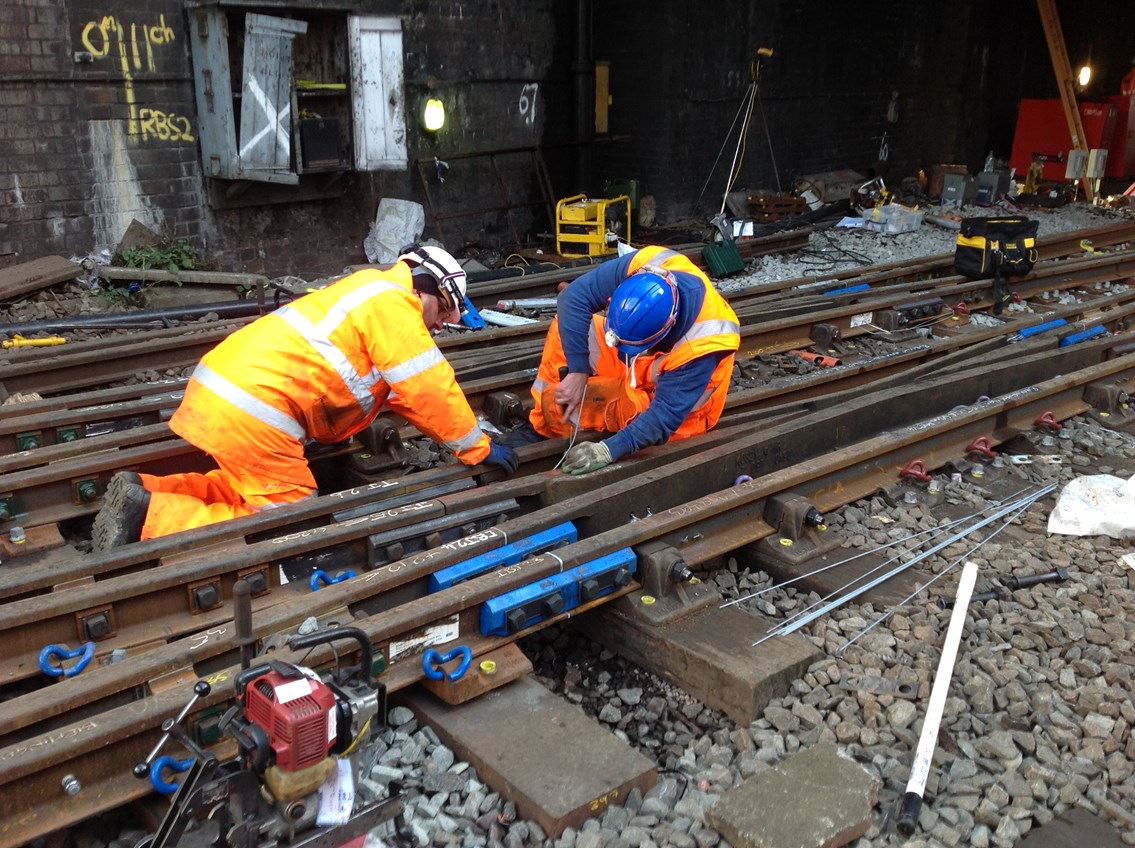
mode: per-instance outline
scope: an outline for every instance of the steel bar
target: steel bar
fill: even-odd
[[[1027,511],[1039,498],[1055,489],[1052,485],[1035,495],[1016,503],[1018,508],[1006,518],[1002,525],[969,549],[965,554],[944,566],[942,570],[889,610],[838,648],[835,653],[840,656],[849,647],[877,626],[883,623],[898,609],[908,603],[948,573],[957,565],[1009,526],[1022,514]]]

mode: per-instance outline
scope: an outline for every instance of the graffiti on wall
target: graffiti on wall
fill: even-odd
[[[140,71],[153,72],[157,70],[156,54],[176,40],[174,30],[167,25],[163,13],[155,25],[136,23],[125,24],[113,16],[105,16],[99,20],[91,20],[83,27],[81,38],[83,49],[91,54],[95,61],[107,60],[117,62],[122,74],[125,98],[129,111],[127,126],[128,136],[132,141],[193,142],[192,124],[188,117],[158,108],[140,105],[137,100],[133,73]]]
[[[524,122],[528,127],[532,127],[536,121],[537,97],[539,85],[535,83],[522,85],[518,107],[520,116]]]

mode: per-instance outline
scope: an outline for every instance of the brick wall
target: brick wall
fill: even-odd
[[[0,193],[6,213],[0,221],[0,252],[30,259],[47,254],[80,256],[116,245],[134,218],[156,230],[199,241],[203,237],[206,213],[202,207],[192,103],[180,2],[160,2],[102,5],[88,2],[63,4],[45,0],[0,7]]]
[[[776,55],[765,65],[736,188],[787,189],[802,174],[850,167],[866,173],[876,166],[883,133],[889,144],[888,172],[893,180],[941,162],[961,162],[978,169],[989,147],[1008,153],[1018,98],[1056,95],[1043,36],[1033,5],[921,0],[870,10],[845,4],[737,0],[711,7],[674,0],[628,0],[615,6],[591,3],[592,59],[610,61],[610,136],[591,148],[579,146],[575,94],[580,75],[577,4],[547,0],[362,0],[360,12],[401,17],[409,168],[337,175],[295,187],[238,184],[202,177],[193,75],[183,0],[131,0],[102,6],[93,0],[17,0],[0,5],[0,261],[113,249],[132,219],[195,243],[223,269],[316,277],[366,260],[362,245],[381,198],[409,198],[427,206],[426,237],[442,235],[450,250],[493,255],[551,229],[543,201],[583,191],[598,195],[608,180],[635,178],[658,200],[661,223],[716,213],[736,146],[735,120],[750,82],[750,63],[758,47],[771,46]],[[1135,25],[1135,3],[1101,0],[1099,16],[1077,16],[1075,3],[1059,0],[1073,62],[1093,32],[1088,20],[1106,20],[1108,32],[1092,41],[1096,63]],[[428,94],[442,97],[449,115],[445,129],[429,135],[418,124],[418,109]],[[546,186],[528,149],[539,145],[551,182]],[[1114,83],[1131,64],[1126,53],[1115,67],[1101,77]],[[897,121],[886,117],[892,91],[898,91]]]

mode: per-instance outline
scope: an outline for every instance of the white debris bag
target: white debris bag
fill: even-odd
[[[424,230],[424,207],[415,201],[385,198],[380,201],[375,219],[368,234],[364,240],[364,250],[369,262],[377,264],[389,264],[396,260],[400,249],[408,245],[419,241]]]
[[[1135,476],[1126,481],[1112,475],[1095,475],[1075,478],[1064,487],[1050,516],[1047,529],[1049,533],[1080,536],[1103,535],[1118,539],[1135,537]]]

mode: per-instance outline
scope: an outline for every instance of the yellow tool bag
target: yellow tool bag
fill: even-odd
[[[992,276],[994,281],[993,298],[993,314],[1001,314],[1003,301],[1009,297],[1008,291],[1002,292],[1002,277],[1024,275],[1030,272],[1038,257],[1036,246],[1038,222],[1022,216],[964,218],[961,222],[956,244],[954,266],[956,271],[972,279],[982,279]]]

